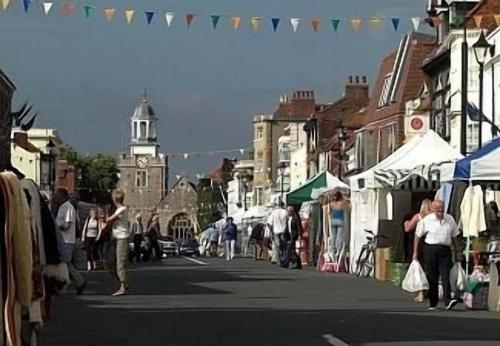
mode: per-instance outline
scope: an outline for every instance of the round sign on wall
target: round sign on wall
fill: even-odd
[[[424,124],[421,118],[416,117],[412,119],[410,123],[412,129],[415,130],[421,130],[423,128]]]

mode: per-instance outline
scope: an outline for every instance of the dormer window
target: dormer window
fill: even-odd
[[[378,109],[388,105],[389,103],[389,98],[391,85],[393,73],[390,73],[385,76],[384,81],[384,82],[378,105]]]

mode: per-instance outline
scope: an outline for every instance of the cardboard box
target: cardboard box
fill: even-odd
[[[384,248],[377,248],[376,251],[375,277],[378,281],[386,281],[389,279],[390,267],[390,247]]]

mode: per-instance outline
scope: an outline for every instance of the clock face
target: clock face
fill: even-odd
[[[136,164],[138,168],[144,169],[148,167],[149,165],[149,159],[145,156],[139,156],[136,160]]]

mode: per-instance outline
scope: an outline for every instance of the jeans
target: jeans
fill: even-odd
[[[234,258],[235,250],[235,246],[236,240],[226,240],[226,258],[227,260],[231,260]]]
[[[75,249],[75,244],[73,243],[74,244],[65,243],[65,251],[67,255],[67,259],[70,259],[67,261],[67,265],[70,276],[70,278],[74,283],[76,287],[82,287],[85,282],[84,278],[82,276],[79,272],[74,266],[72,261]]]
[[[287,241],[284,237],[286,233],[281,233],[277,235],[278,239],[278,264],[281,266],[288,266],[289,262],[288,249]]]
[[[343,228],[344,222],[343,220],[335,219],[331,219],[331,252],[334,259],[336,259],[344,244],[344,230]]]
[[[452,254],[449,246],[439,245],[432,245],[424,244],[424,260],[426,264],[428,283],[429,281],[429,298],[431,307],[435,307],[438,305],[439,297],[439,279],[440,277],[443,289],[443,297],[445,301],[445,307],[449,303],[451,296],[451,292],[449,275],[452,265]]]
[[[134,237],[134,258],[136,263],[139,263],[141,260],[141,250],[142,238],[143,240],[142,234],[135,234]]]

